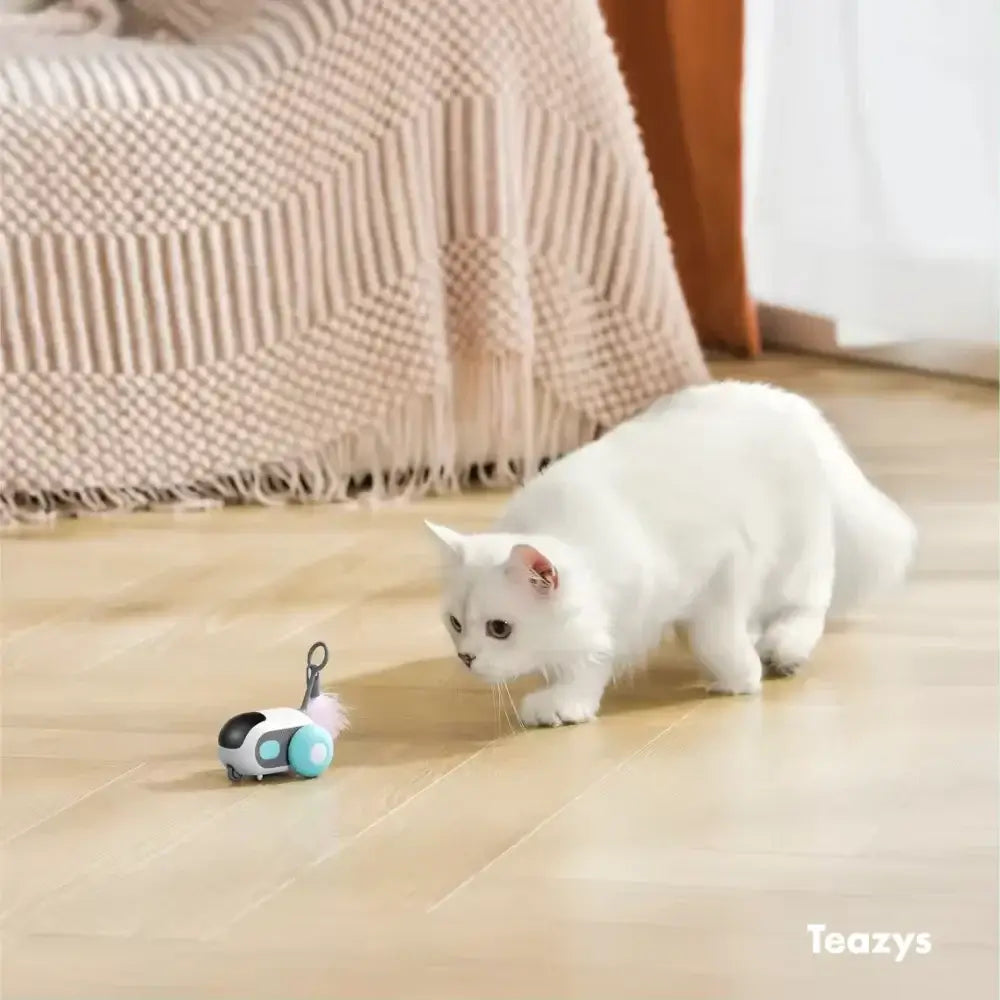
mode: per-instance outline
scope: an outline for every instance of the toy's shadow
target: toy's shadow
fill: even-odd
[[[221,788],[229,787],[235,789],[242,787],[250,787],[258,783],[254,778],[246,778],[239,782],[229,782],[222,767],[218,765],[172,778],[146,780],[144,784],[154,791],[189,792],[198,791],[209,791],[216,792]],[[279,783],[292,780],[302,780],[293,774],[268,775],[264,780],[269,784]],[[177,758],[185,760],[193,755],[188,754]]]

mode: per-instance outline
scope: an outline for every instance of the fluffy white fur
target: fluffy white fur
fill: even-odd
[[[524,698],[519,711],[524,724],[555,725],[592,720],[614,671],[641,663],[670,627],[683,627],[714,691],[741,695],[759,692],[763,673],[790,675],[809,657],[822,634],[828,616],[843,614],[905,577],[917,543],[914,526],[901,509],[865,478],[832,428],[813,405],[799,396],[765,385],[723,382],[683,390],[549,467],[519,490],[491,532],[466,535],[429,523],[444,555],[444,621],[460,658],[476,674],[493,683],[540,671],[550,684]]]

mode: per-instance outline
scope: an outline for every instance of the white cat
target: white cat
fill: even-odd
[[[916,530],[902,510],[867,480],[820,412],[802,397],[766,385],[720,382],[681,390],[588,445],[552,464],[515,495],[492,531],[468,536],[428,522],[444,554],[444,620],[461,662],[491,683],[541,671],[550,685],[525,696],[519,711],[525,725],[556,725],[589,721],[598,711],[604,689],[616,671],[641,663],[672,625],[685,627],[692,650],[709,673],[711,691],[747,695],[760,690],[762,674],[790,675],[812,654],[829,616],[841,614],[904,578],[916,547]]]

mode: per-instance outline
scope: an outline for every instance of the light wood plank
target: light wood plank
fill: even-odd
[[[487,525],[505,498],[484,492],[399,505],[260,509],[89,518],[0,539],[2,603],[3,994],[17,1000],[175,997],[544,998],[941,998],[986,999],[997,995],[998,421],[994,389],[780,355],[758,363],[717,362],[716,374],[775,381],[812,396],[830,413],[870,474],[907,505],[923,533],[914,579],[905,590],[827,635],[808,670],[795,680],[768,683],[760,700],[706,699],[684,646],[667,644],[649,673],[618,684],[592,726],[522,733],[484,687],[456,665],[438,618],[435,555],[419,522],[425,517],[470,529]],[[214,757],[217,727],[237,710],[298,702],[306,648],[318,637],[331,647],[326,683],[342,695],[354,717],[330,771],[315,782],[277,781],[231,788]],[[812,955],[806,930],[811,921],[842,931],[929,931],[935,945],[927,956]]]

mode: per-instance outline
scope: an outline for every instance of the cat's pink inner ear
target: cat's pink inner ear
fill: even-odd
[[[526,573],[529,581],[534,588],[540,592],[545,593],[556,590],[559,584],[558,572],[553,564],[546,556],[533,546],[525,544],[517,544],[512,548],[509,559],[510,565]]]

